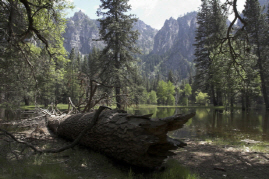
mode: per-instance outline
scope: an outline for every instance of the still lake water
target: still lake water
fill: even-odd
[[[233,112],[222,110],[218,110],[211,108],[190,108],[168,107],[164,107],[150,106],[148,107],[139,108],[130,110],[127,111],[132,114],[141,115],[153,113],[152,118],[162,118],[170,116],[177,114],[185,114],[191,112],[196,112],[196,115],[185,124],[183,128],[169,133],[169,135],[175,138],[181,139],[200,140],[217,140],[230,142],[236,142],[247,139],[252,140],[258,141],[269,142],[269,113],[264,110],[253,110],[248,112],[244,112],[236,108]],[[28,113],[32,111],[27,111],[17,112],[5,110],[0,108],[0,119],[9,121],[13,120],[23,119],[31,117],[38,114]]]
[[[265,110],[253,110],[248,112],[244,112],[236,109],[232,112],[223,110],[218,110],[211,108],[189,108],[167,107],[152,107],[147,108],[140,108],[133,110],[129,110],[128,112],[141,115],[153,113],[153,118],[162,118],[174,115],[175,114],[185,114],[191,112],[196,112],[196,116],[191,119],[185,124],[183,128],[169,133],[169,135],[175,138],[181,139],[200,140],[207,140],[216,141],[216,140],[229,143],[235,143],[239,142],[243,140],[252,140],[265,142],[269,142],[269,113],[266,113]]]

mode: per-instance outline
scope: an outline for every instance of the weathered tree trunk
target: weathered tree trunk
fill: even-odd
[[[29,100],[29,96],[24,96],[24,101],[26,106],[29,106],[30,104]]]
[[[112,110],[110,111],[106,110],[101,113],[97,122],[81,139],[79,143],[96,150],[102,152],[107,155],[116,159],[121,160],[133,165],[152,168],[159,167],[167,157],[175,154],[170,151],[186,145],[186,144],[178,140],[172,139],[167,136],[167,132],[181,128],[187,121],[195,115],[195,113],[191,113],[186,115],[179,114],[162,119],[150,119],[151,115],[137,116],[131,115],[126,113],[121,110]],[[49,119],[48,124],[48,128],[58,135],[69,139],[74,140],[80,133],[90,122],[94,115],[94,113],[84,113],[86,114],[67,115],[63,117],[54,117]]]

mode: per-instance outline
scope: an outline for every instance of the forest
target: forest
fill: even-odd
[[[72,4],[67,2],[55,3],[48,1],[33,2],[29,1],[2,1],[1,6],[1,55],[0,72],[1,76],[0,99],[1,106],[14,108],[24,105],[34,104],[47,106],[52,104],[56,105],[60,103],[68,104],[70,99],[79,111],[86,111],[98,104],[114,105],[120,108],[133,105],[146,104],[171,105],[203,105],[224,106],[228,107],[241,106],[244,111],[252,107],[263,106],[269,109],[268,92],[268,33],[269,12],[267,7],[261,7],[258,1],[247,1],[243,13],[237,15],[234,21],[230,22],[228,17],[232,7],[232,1],[222,4],[218,1],[203,1],[197,16],[197,27],[195,39],[195,57],[192,63],[192,67],[183,75],[174,70],[170,70],[157,67],[165,57],[155,56],[144,57],[140,55],[142,51],[135,44],[139,34],[131,28],[137,20],[133,15],[123,14],[131,8],[126,4],[119,12],[119,17],[112,17],[113,12],[97,12],[100,18],[105,16],[114,18],[100,19],[100,39],[91,40],[102,41],[107,45],[102,49],[94,48],[89,55],[83,55],[73,48],[69,54],[64,48],[62,34],[65,29],[64,9],[73,8]],[[156,72],[153,76],[148,73],[148,68],[156,68]],[[114,23],[113,19],[118,18],[118,23]],[[103,7],[109,9],[113,7]]]
[[[202,0],[196,18],[195,43],[190,45],[194,48],[193,60],[183,59],[179,64],[184,65],[184,70],[171,68],[164,65],[171,54],[177,54],[174,49],[169,49],[165,54],[143,53],[143,49],[138,45],[139,31],[133,28],[138,19],[134,14],[129,14],[131,7],[128,0],[100,0],[101,4],[97,11],[100,37],[88,40],[104,43],[104,46],[94,47],[89,54],[83,54],[73,47],[69,53],[65,48],[63,35],[66,29],[66,10],[75,8],[74,4],[67,0],[2,0],[0,6],[0,109],[19,110],[28,106],[32,106],[41,113],[45,113],[42,125],[47,125],[55,134],[66,137],[75,142],[57,150],[44,150],[58,142],[46,140],[46,133],[38,123],[30,134],[31,141],[36,132],[39,138],[45,137],[44,148],[38,148],[27,142],[22,142],[14,135],[3,129],[1,122],[10,122],[0,118],[0,144],[7,142],[7,145],[1,145],[0,149],[13,151],[11,142],[3,140],[2,136],[7,136],[17,143],[24,144],[36,153],[43,154],[41,159],[51,161],[46,153],[57,153],[74,147],[87,131],[94,127],[96,133],[90,133],[87,144],[90,148],[93,143],[115,158],[124,158],[125,162],[144,167],[155,167],[163,162],[164,158],[173,154],[168,150],[186,146],[190,136],[196,138],[187,144],[195,149],[218,151],[219,157],[223,152],[217,146],[228,152],[227,146],[239,145],[248,150],[252,149],[251,145],[257,145],[266,152],[269,145],[268,114],[257,113],[257,120],[249,121],[249,116],[256,119],[252,113],[243,113],[252,109],[269,111],[269,6],[268,1],[246,0],[242,14],[237,9],[237,0],[227,0],[223,2],[216,0]],[[181,175],[186,170],[170,161],[169,166],[171,170],[166,173],[150,173],[148,178],[177,178],[179,174],[171,172],[174,164]],[[78,153],[64,152],[71,160],[66,160],[70,168],[72,161],[81,158],[76,167],[84,168],[91,162],[81,157],[82,149],[77,146]],[[45,109],[52,109],[55,114],[68,113],[71,117],[55,117],[54,121],[47,121],[47,115],[52,113]],[[83,125],[77,126],[76,122],[63,123],[59,128],[62,118],[82,121]],[[124,139],[125,143],[113,136],[115,132],[109,133],[108,129],[114,130]],[[18,146],[19,154],[13,154],[18,161],[25,148]],[[105,126],[100,125],[96,120],[104,109],[101,121],[105,121]],[[215,165],[212,170],[227,172],[225,168]],[[157,142],[152,138],[148,137],[149,133],[153,133],[161,139]],[[92,154],[94,160],[107,161],[99,155]],[[149,148],[146,154],[137,152],[145,146]],[[132,170],[128,168],[128,178],[135,178]],[[234,150],[231,156],[242,157],[240,152]],[[3,160],[5,154],[0,153],[0,164],[8,161]],[[187,128],[169,133],[172,138],[166,137],[167,133],[183,127]],[[133,153],[121,152],[121,145]],[[268,159],[264,160],[260,167],[267,167]],[[189,178],[200,178],[187,171]],[[8,168],[0,171],[9,177]],[[62,105],[69,107],[63,111],[57,108]],[[93,119],[89,125],[84,115]],[[175,151],[187,156],[187,151]],[[214,142],[214,146],[209,149],[205,147]],[[190,160],[176,156],[176,160]],[[35,167],[39,159],[32,159]],[[250,156],[258,155],[256,149]],[[106,170],[110,175],[117,172]],[[110,162],[103,164],[112,168]],[[107,111],[113,107],[112,113]],[[41,121],[37,116],[34,120]],[[29,153],[22,155],[27,158]],[[71,171],[75,178],[76,172]],[[139,127],[133,128],[134,123]],[[96,110],[95,114],[89,112]],[[60,141],[58,145],[65,143]]]

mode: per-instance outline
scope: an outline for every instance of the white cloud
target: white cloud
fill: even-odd
[[[166,19],[168,19],[172,17],[176,19],[180,16],[181,16],[189,12],[195,11],[199,11],[198,10],[201,4],[201,0],[130,0],[129,3],[132,7],[132,14],[136,14],[141,20],[155,28],[160,29],[163,25]],[[245,0],[241,0],[237,2],[238,11],[242,11]],[[221,2],[227,1],[225,0],[221,0]]]
[[[75,9],[78,9],[80,12],[80,9],[83,13],[87,12],[83,9],[78,7]]]
[[[95,5],[94,8],[96,11],[99,7],[99,5]]]
[[[185,13],[193,11],[198,10],[199,5],[200,7],[201,0],[130,0],[129,3],[131,4],[132,8],[132,13],[137,15],[141,20],[155,28],[160,29],[163,25],[166,19],[168,19],[171,17],[176,18],[180,16],[180,15],[184,15]]]
[[[151,15],[153,10],[155,9],[158,4],[160,0],[130,0],[129,3],[131,6],[132,10],[139,10],[143,12],[143,16],[149,16]]]
[[[130,4],[131,4],[133,10],[135,10],[139,8],[146,10],[147,9],[153,9],[156,5],[158,2],[158,0],[130,0],[129,3]]]

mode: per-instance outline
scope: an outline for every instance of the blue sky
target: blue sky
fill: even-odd
[[[200,0],[129,0],[129,5],[130,3],[133,9],[129,13],[135,14],[139,19],[143,21],[147,24],[156,29],[160,29],[163,25],[166,19],[169,19],[170,17],[177,18],[189,12],[197,11],[200,6],[201,2]],[[96,12],[100,4],[100,0],[68,0],[74,3],[75,7],[73,11],[68,11],[67,17],[73,16],[74,13],[80,10],[88,15],[92,19],[97,19]],[[238,0],[238,10],[242,11],[245,0]],[[221,0],[222,2],[225,0]]]

